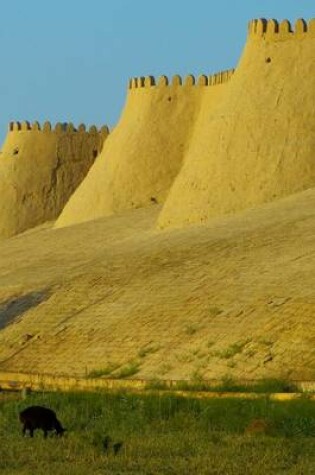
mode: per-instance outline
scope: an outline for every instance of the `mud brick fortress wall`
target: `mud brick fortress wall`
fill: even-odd
[[[105,125],[99,131],[94,125],[87,131],[83,123],[77,129],[71,123],[67,124],[57,123],[54,128],[48,121],[41,126],[38,122],[32,124],[25,122],[10,122],[8,133],[0,155],[0,237],[9,237],[46,221],[53,220],[58,216],[71,195],[83,179],[102,148],[103,144],[109,133],[108,129]]]
[[[247,42],[236,69],[221,72],[210,76],[202,75],[196,80],[193,75],[155,78],[151,76],[130,79],[126,104],[119,123],[105,144],[101,153],[82,184],[72,196],[57,222],[60,227],[117,213],[126,209],[150,206],[160,202],[163,206],[157,225],[162,228],[203,222],[214,216],[233,213],[265,202],[269,202],[314,186],[315,182],[314,144],[315,116],[314,94],[315,90],[315,20],[298,19],[293,27],[287,20],[281,21],[260,19],[249,22]]]

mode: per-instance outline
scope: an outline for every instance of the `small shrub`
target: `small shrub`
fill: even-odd
[[[108,364],[106,367],[98,369],[91,370],[87,375],[87,378],[98,378],[110,375],[112,372],[118,369],[120,365],[116,364]]]
[[[138,352],[138,357],[141,358],[145,358],[147,355],[155,353],[158,349],[158,346],[147,346],[140,348],[140,350]]]
[[[188,335],[193,335],[197,332],[198,328],[199,327],[195,324],[190,324],[185,327],[185,333]]]
[[[194,385],[194,383],[198,383],[203,382],[203,376],[200,372],[200,369],[195,369],[197,370],[194,370],[191,376],[193,383]]]
[[[274,343],[274,342],[266,338],[260,338],[258,341],[258,343],[262,344],[266,346],[271,347]]]
[[[160,367],[159,369],[159,373],[162,375],[163,375],[169,372],[172,368],[171,364],[167,363],[163,363]]]
[[[232,344],[227,348],[223,350],[215,352],[214,355],[220,358],[225,359],[229,359],[242,352],[243,348],[248,344],[250,340],[246,340],[246,341],[234,343]]]
[[[209,314],[211,317],[215,317],[219,315],[223,312],[223,310],[216,306],[213,306],[209,308]]]
[[[176,359],[181,363],[189,363],[193,362],[195,358],[194,357],[191,353],[181,353],[183,354],[176,355]]]
[[[126,366],[124,366],[117,372],[113,375],[113,378],[118,379],[122,379],[130,377],[138,373],[140,369],[140,363],[137,361],[131,361],[133,362],[129,362]]]
[[[230,359],[227,363],[227,366],[230,368],[234,368],[238,365],[237,364],[235,361],[231,360]]]

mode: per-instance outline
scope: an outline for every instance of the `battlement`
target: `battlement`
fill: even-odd
[[[85,124],[80,124],[77,128],[71,123],[56,123],[54,127],[52,125],[48,120],[41,125],[36,121],[32,123],[25,121],[20,122],[18,121],[13,121],[9,123],[8,128],[9,132],[23,132],[27,131],[49,133],[63,134],[78,133],[99,134],[104,138],[108,136],[110,132],[108,126],[104,125],[99,129],[94,125],[90,126],[88,130]]]
[[[275,41],[282,41],[290,39],[300,39],[306,37],[315,38],[315,18],[308,21],[302,19],[298,19],[293,26],[287,19],[280,22],[274,19],[266,19],[262,18],[260,19],[255,19],[249,22],[248,27],[248,34],[250,38],[263,38]]]
[[[168,76],[163,75],[156,79],[152,76],[141,77],[133,78],[129,80],[129,89],[136,89],[158,87],[162,88],[167,87],[187,87],[198,86],[196,87],[213,86],[223,84],[229,81],[233,75],[235,70],[233,68],[228,70],[222,71],[212,75],[201,75],[196,79],[194,75],[190,74],[183,78],[179,75],[175,75],[171,78],[166,77]]]

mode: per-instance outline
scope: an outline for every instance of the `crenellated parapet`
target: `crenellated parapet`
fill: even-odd
[[[72,133],[80,134],[87,133],[93,135],[99,134],[105,139],[109,134],[109,128],[105,125],[99,128],[93,125],[87,128],[85,124],[80,124],[77,128],[71,123],[57,123],[53,126],[49,121],[44,122],[42,125],[36,121],[32,123],[28,121],[13,121],[9,123],[9,132],[38,132],[45,133],[68,134],[74,134]]]
[[[280,22],[274,19],[266,19],[262,18],[260,19],[255,19],[249,22],[248,27],[248,34],[250,38],[263,38],[275,41],[281,41],[291,39],[301,39],[307,37],[315,38],[315,18],[308,21],[301,18],[297,20],[293,25],[287,19]]]
[[[157,79],[152,76],[140,77],[133,78],[129,80],[129,89],[138,89],[147,88],[149,89],[155,87],[159,88],[172,87],[187,87],[187,88],[195,86],[197,87],[212,86],[218,85],[226,83],[230,80],[234,73],[235,69],[231,69],[222,71],[212,75],[201,75],[197,78],[191,74],[183,78],[179,75],[175,75],[169,79],[167,76],[163,75],[157,78]]]

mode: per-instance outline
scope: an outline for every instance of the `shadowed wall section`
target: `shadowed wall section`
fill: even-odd
[[[183,167],[177,177],[159,218],[159,227],[180,226],[191,223],[201,223],[216,215],[231,213],[310,188],[315,186],[315,19],[308,22],[299,19],[294,27],[286,20],[279,24],[274,20],[255,20],[250,22],[248,40],[238,67],[218,107],[213,111],[205,95]]]
[[[220,96],[225,83],[230,79],[233,71],[228,71],[211,76],[200,76],[197,81],[191,74],[184,79],[177,75],[169,80],[165,75],[156,80],[152,77],[135,78],[130,81],[127,101],[119,123],[106,142],[100,155],[84,181],[71,198],[57,221],[57,228],[113,214],[125,209],[144,207],[164,202],[175,177],[181,168],[183,158],[187,152],[191,136],[204,94],[209,94],[209,106],[214,105]]]
[[[12,122],[0,155],[0,237],[8,237],[57,217],[70,196],[85,176],[100,151],[104,141],[108,134],[108,127],[103,127],[99,132],[94,125],[87,131],[83,123],[76,130],[72,124],[56,124],[54,130],[48,121],[41,126],[36,122],[32,125],[27,122]]]

